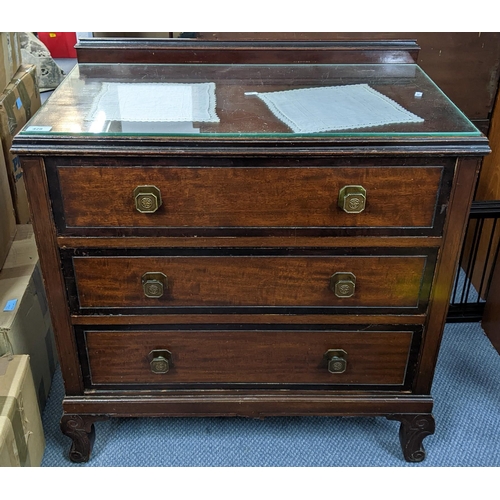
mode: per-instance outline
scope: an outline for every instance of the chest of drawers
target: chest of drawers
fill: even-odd
[[[14,141],[24,172],[65,385],[61,430],[73,440],[69,458],[74,461],[89,460],[97,420],[110,417],[319,415],[326,416],[382,416],[401,421],[400,441],[406,461],[423,460],[423,438],[434,432],[431,386],[450,294],[481,157],[489,151],[486,139],[416,66],[417,47],[411,42],[377,43],[215,43],[184,40],[152,41],[93,40],[79,42],[78,65]],[[292,131],[284,117],[256,93],[365,84],[390,100],[390,105],[419,117],[417,121],[371,125],[362,122],[367,108],[356,109],[358,125],[310,132]],[[216,99],[212,118],[196,121],[195,85],[209,83]],[[152,103],[169,115],[163,119],[130,119]],[[119,85],[140,92],[132,107]],[[122,119],[111,118],[118,108]]]

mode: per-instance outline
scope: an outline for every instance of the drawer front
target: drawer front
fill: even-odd
[[[85,347],[88,358],[88,378],[91,386],[105,385],[226,383],[231,384],[298,384],[403,385],[409,362],[413,331],[371,331],[367,332],[325,331],[101,331],[86,330],[84,334]]]
[[[285,230],[305,228],[320,230],[335,228],[431,228],[442,223],[441,211],[435,217],[443,166],[389,167],[251,167],[163,167],[59,166],[57,169],[61,192],[61,216],[56,215],[62,233],[83,228],[106,229],[114,234],[130,234],[131,228],[173,230],[187,234],[196,228],[232,231],[238,228]],[[155,188],[140,188],[136,191],[139,186],[152,186]],[[344,189],[347,185],[357,187]]]
[[[69,285],[79,300],[73,309],[128,308],[224,307],[267,308],[301,307],[362,308],[408,308],[413,311],[426,306],[435,258],[429,255],[344,256],[199,256],[151,257],[73,257],[74,283]]]

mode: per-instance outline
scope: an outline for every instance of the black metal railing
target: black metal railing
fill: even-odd
[[[500,250],[500,201],[479,201],[472,204],[468,225],[460,259],[460,263],[455,280],[447,320],[449,322],[473,322],[482,320],[486,300],[490,286],[492,273]]]

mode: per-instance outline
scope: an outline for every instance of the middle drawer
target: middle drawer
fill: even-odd
[[[94,309],[113,309],[109,312],[128,313],[135,309],[152,308],[172,310],[178,308],[218,308],[241,309],[256,308],[255,313],[270,308],[347,308],[352,309],[375,308],[404,310],[412,313],[424,311],[427,304],[434,265],[436,250],[427,248],[424,253],[413,255],[240,255],[138,256],[73,256],[68,286],[73,302],[73,312],[91,313]]]

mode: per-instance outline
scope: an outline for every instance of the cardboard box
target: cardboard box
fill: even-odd
[[[30,220],[29,208],[22,171],[18,157],[10,153],[13,138],[40,107],[41,101],[36,76],[36,65],[21,65],[19,69],[0,97],[0,134],[9,180],[13,202],[16,213],[16,220],[18,224],[27,224]]]
[[[9,417],[5,416],[0,416],[0,467],[17,467],[21,466],[19,454],[11,421]]]
[[[19,225],[17,229],[16,235],[3,268],[0,272],[0,356],[7,354],[26,354],[30,355],[31,368],[39,402],[40,411],[43,412],[57,364],[57,356],[53,331],[44,287],[40,269],[37,250],[31,225]]]
[[[1,143],[0,146],[0,270],[1,270],[5,261],[15,235],[16,229],[16,225],[15,214],[12,201],[7,173]]]
[[[17,32],[0,32],[0,93],[5,89],[14,75],[17,71],[22,62],[21,55],[21,51],[19,37]]]
[[[29,356],[25,355],[18,356],[7,356],[0,358],[0,466],[12,466],[37,467],[41,465],[45,447],[45,439],[30,366]]]

